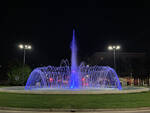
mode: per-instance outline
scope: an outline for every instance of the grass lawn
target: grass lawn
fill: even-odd
[[[9,107],[28,108],[76,108],[80,109],[87,108],[91,109],[104,108],[126,108],[145,107],[149,107],[150,105],[150,92],[145,92],[141,93],[123,94],[114,94],[96,95],[46,95],[28,94],[22,94],[4,93],[0,93],[0,107]]]

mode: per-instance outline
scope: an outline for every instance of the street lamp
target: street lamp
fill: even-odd
[[[111,46],[112,45],[108,46],[108,50],[112,51],[111,50],[113,51],[114,59],[114,67],[116,70],[116,52],[118,49],[119,51],[121,47],[119,45],[115,45]]]
[[[23,67],[25,64],[25,60],[26,50],[31,50],[32,48],[32,46],[31,45],[21,44],[17,46],[19,47],[19,48],[23,50],[24,54],[23,52]]]

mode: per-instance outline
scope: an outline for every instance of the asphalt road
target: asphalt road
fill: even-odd
[[[93,112],[74,112],[77,113],[150,113],[150,109],[148,110],[136,110],[132,111],[134,110],[128,111],[114,111],[116,110],[112,111],[107,111]],[[41,112],[35,111],[22,111],[8,110],[0,110],[0,113],[73,113],[71,112],[43,112],[39,111]]]

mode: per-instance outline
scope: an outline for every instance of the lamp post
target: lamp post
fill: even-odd
[[[26,50],[31,50],[32,49],[31,45],[22,44],[21,43],[18,47],[23,50],[23,67],[25,64],[25,62]]]
[[[113,51],[114,61],[114,67],[116,70],[116,52],[118,49],[119,51],[121,47],[118,45],[114,45],[112,46],[108,46],[108,50],[112,51],[111,50]]]

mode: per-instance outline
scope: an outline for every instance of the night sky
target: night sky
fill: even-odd
[[[149,45],[150,31],[150,4],[149,0],[129,0],[131,1],[123,0],[118,1],[110,0],[111,1],[105,0],[71,0],[67,1],[63,0],[57,1],[59,0],[50,1],[52,0],[39,0],[33,1],[23,0],[15,1],[11,0],[9,1],[5,1],[0,3],[1,4],[0,17],[0,46],[1,50],[0,55],[0,64],[4,64],[10,60],[17,59],[22,62],[23,52],[16,46],[21,43],[27,43],[32,45],[33,49],[27,52],[26,60],[28,64],[33,65],[33,64],[37,65],[41,64],[46,65],[59,65],[60,60],[65,58],[70,59],[70,43],[72,39],[72,31],[75,27],[77,32],[78,55],[81,60],[92,55],[94,52],[103,51],[107,51],[107,46],[110,44],[120,44],[122,48],[121,52],[122,51],[129,52],[148,52],[149,54],[150,49]]]

